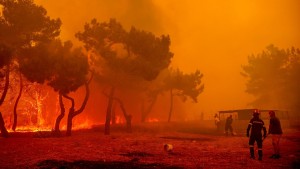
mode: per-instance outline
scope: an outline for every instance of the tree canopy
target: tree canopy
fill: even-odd
[[[0,41],[4,41],[7,45],[8,44],[15,49],[22,47],[29,47],[39,42],[44,41],[50,40],[56,37],[60,34],[60,30],[61,22],[59,19],[52,19],[47,15],[47,11],[41,6],[34,4],[33,0],[1,0],[0,3],[3,7],[2,11],[2,15],[0,17]]]
[[[98,79],[102,80],[101,82],[112,86],[110,94],[105,94],[108,98],[108,103],[106,117],[105,134],[109,134],[109,129],[111,117],[112,104],[114,100],[118,101],[124,113],[128,126],[131,126],[131,115],[127,114],[125,110],[125,107],[120,99],[114,96],[115,88],[122,86],[123,87],[132,88],[143,81],[151,81],[155,79],[161,71],[169,66],[174,53],[171,53],[169,48],[170,44],[170,37],[164,35],[157,37],[152,33],[140,30],[133,27],[128,31],[125,30],[120,23],[113,19],[108,22],[99,23],[95,18],[84,26],[84,31],[76,33],[76,37],[85,44],[86,49],[91,53],[91,59],[94,67],[98,73]]]
[[[108,22],[99,23],[95,18],[91,22],[86,24],[83,32],[79,32],[75,35],[80,41],[84,42],[86,49],[87,49],[93,52],[92,59],[96,65],[100,66],[104,62],[108,69],[120,73],[124,73],[145,79],[146,80],[151,80],[155,79],[159,72],[163,69],[168,67],[174,54],[169,51],[170,40],[169,36],[162,35],[161,37],[157,37],[150,32],[142,31],[132,27],[129,32],[124,29],[120,23],[113,19]]]
[[[75,91],[87,81],[86,76],[88,73],[89,67],[88,60],[85,54],[78,48],[72,49],[72,43],[69,41],[63,43],[59,40],[55,40],[50,43],[46,43],[39,44],[31,48],[25,49],[22,52],[24,57],[21,62],[20,67],[22,72],[29,81],[35,82],[42,83],[46,81],[54,90],[58,92],[63,94],[67,94],[70,92]]]
[[[2,71],[1,70],[2,69],[11,62],[12,56],[12,51],[8,46],[4,44],[0,44],[0,78],[2,78],[4,76],[4,72]]]
[[[170,122],[173,110],[173,100],[174,96],[179,96],[182,100],[184,102],[189,98],[193,100],[193,101],[197,103],[197,97],[202,93],[204,89],[204,85],[202,81],[203,74],[198,70],[192,73],[188,74],[183,73],[182,71],[177,68],[176,70],[170,68],[164,71],[159,78],[160,82],[156,83],[156,87],[152,87],[151,91],[149,95],[151,99],[155,101],[158,94],[161,93],[168,91],[170,92],[170,108],[168,121]],[[150,113],[146,111],[144,116],[148,115]]]
[[[167,74],[164,80],[162,88],[164,90],[176,90],[176,95],[181,97],[184,101],[188,98],[192,99],[195,102],[197,102],[197,97],[198,97],[200,93],[202,93],[204,89],[204,84],[203,86],[201,79],[202,81],[203,74],[201,74],[199,70],[197,70],[193,73],[188,74],[184,74],[183,72],[178,69],[174,70],[170,69]]]
[[[252,104],[259,107],[266,106],[270,106],[270,104],[274,107],[287,109],[294,110],[297,108],[299,109],[299,102],[300,94],[299,87],[300,81],[298,77],[300,72],[300,50],[294,48],[284,49],[280,49],[273,45],[269,45],[265,50],[258,54],[249,56],[247,65],[242,66],[243,71],[242,74],[247,79],[246,88],[246,92],[255,96],[256,96],[256,100]]]
[[[7,93],[9,84],[10,73],[11,69],[10,66],[13,65],[17,68],[20,63],[23,59],[22,50],[31,48],[40,43],[52,40],[58,36],[60,32],[60,27],[61,23],[59,19],[54,20],[50,18],[47,14],[46,10],[41,6],[36,5],[32,0],[0,0],[1,13],[0,18],[0,54],[1,58],[0,69],[6,67],[4,74],[1,69],[0,77],[3,77],[5,73],[5,85],[0,101],[0,106],[3,103]],[[14,112],[16,112],[16,108],[22,92],[21,89],[14,108]],[[21,79],[22,75],[20,73],[20,82],[22,81]],[[22,88],[22,83],[20,83],[20,88]],[[15,71],[19,69],[14,69]]]

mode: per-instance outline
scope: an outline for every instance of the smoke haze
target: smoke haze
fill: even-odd
[[[219,110],[245,108],[249,108],[248,104],[253,98],[245,92],[245,80],[240,74],[241,70],[241,65],[247,64],[247,56],[261,52],[265,47],[271,43],[281,48],[300,47],[300,1],[296,0],[268,0],[264,1],[258,0],[248,0],[244,1],[236,0],[225,1],[217,0],[192,0],[188,1],[170,0],[116,0],[112,1],[96,0],[36,0],[35,2],[45,7],[52,18],[60,17],[63,22],[61,36],[64,40],[71,40],[79,43],[74,36],[75,33],[83,30],[83,25],[94,17],[100,22],[108,21],[111,18],[115,18],[127,29],[134,25],[137,28],[152,32],[159,36],[162,34],[169,34],[171,38],[171,51],[175,54],[172,63],[172,67],[178,68],[187,73],[193,72],[198,68],[204,75],[203,81],[205,85],[204,91],[198,98],[198,104],[188,104],[189,109],[185,109],[186,112],[212,114]]]

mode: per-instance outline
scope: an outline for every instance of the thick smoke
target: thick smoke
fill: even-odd
[[[193,0],[186,2],[175,0],[121,0],[107,1],[91,0],[87,1],[77,0],[63,0],[59,1],[37,0],[36,3],[43,5],[47,10],[50,17],[60,17],[63,23],[62,30],[62,38],[76,41],[74,34],[78,31],[82,30],[84,23],[89,22],[92,18],[96,18],[100,21],[108,21],[109,18],[116,18],[127,30],[132,26],[155,33],[156,35],[169,34],[171,38],[171,50],[175,54],[172,63],[172,67],[177,67],[185,72],[192,72],[199,68],[204,75],[205,90],[199,97],[199,104],[192,104],[187,106],[186,112],[212,114],[219,110],[249,108],[248,104],[254,99],[245,92],[245,79],[240,75],[241,69],[241,65],[247,64],[247,56],[261,52],[267,46],[271,43],[281,48],[287,48],[294,46],[299,48],[300,44],[300,26],[299,22],[300,18],[300,2],[297,0],[281,1],[275,2],[271,0],[265,1],[256,0],[252,1],[242,2],[238,0],[228,2],[214,1],[203,1]]]

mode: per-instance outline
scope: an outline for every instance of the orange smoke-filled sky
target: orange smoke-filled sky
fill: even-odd
[[[155,33],[158,36],[162,34],[169,34],[171,38],[171,50],[175,54],[172,63],[172,67],[179,68],[185,72],[193,72],[198,68],[204,75],[203,81],[205,85],[204,91],[198,98],[198,104],[188,104],[190,109],[185,111],[196,113],[201,112],[212,114],[219,110],[229,109],[248,108],[248,104],[253,98],[249,95],[245,93],[245,80],[240,74],[241,70],[241,65],[247,64],[247,56],[251,54],[256,54],[264,50],[267,45],[272,44],[281,48],[296,47],[300,47],[300,0],[227,0],[191,0],[187,1],[175,0],[114,0],[112,1],[104,0],[37,0],[35,2],[45,7],[52,18],[60,17],[63,22],[61,36],[64,40],[75,40],[74,35],[77,32],[82,30],[84,24],[94,18],[101,22],[108,21],[109,18],[116,18],[125,28],[129,29],[132,25],[138,28]]]

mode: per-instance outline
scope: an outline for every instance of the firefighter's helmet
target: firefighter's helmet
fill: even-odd
[[[260,115],[260,113],[258,109],[255,109],[253,112],[254,117],[256,114],[256,116]]]

